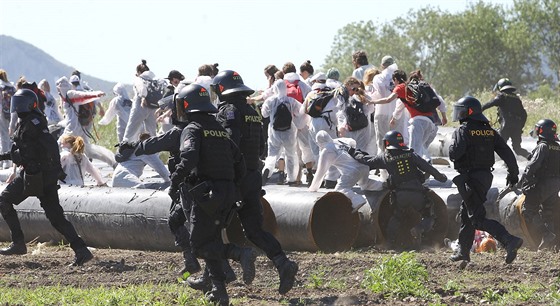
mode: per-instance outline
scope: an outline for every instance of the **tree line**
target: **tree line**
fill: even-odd
[[[357,50],[366,50],[371,65],[378,66],[383,55],[390,55],[395,58],[400,68],[407,72],[420,68],[426,79],[436,87],[439,92],[447,96],[456,97],[492,89],[493,85],[502,77],[509,77],[520,91],[529,91],[543,85],[552,87],[557,84],[560,76],[560,4],[559,0],[514,0],[513,5],[507,6],[485,3],[481,1],[469,5],[466,10],[456,13],[450,13],[430,6],[411,11],[398,18],[386,23],[378,23],[371,21],[354,22],[340,29],[334,39],[330,54],[326,58],[322,69],[326,70],[331,67],[337,67],[340,71],[341,76],[351,76],[353,68],[351,63],[352,53]]]

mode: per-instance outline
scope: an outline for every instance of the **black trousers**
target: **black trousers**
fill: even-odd
[[[60,204],[58,194],[59,187],[56,182],[56,175],[54,179],[50,176],[55,174],[47,173],[43,175],[45,182],[51,182],[44,185],[44,195],[39,197],[41,207],[44,209],[47,218],[55,229],[62,234],[69,243],[73,250],[77,250],[86,246],[85,242],[80,238],[72,224],[65,218],[63,209]],[[11,238],[13,242],[24,242],[24,235],[14,205],[18,205],[28,197],[23,195],[24,188],[23,171],[21,171],[19,175],[4,189],[0,195],[0,211],[11,232]]]

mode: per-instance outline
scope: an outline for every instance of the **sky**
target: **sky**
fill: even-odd
[[[287,62],[293,62],[297,68],[308,59],[318,71],[330,50],[339,29],[352,22],[369,21],[383,23],[405,15],[409,10],[429,6],[450,12],[461,12],[476,0],[434,0],[430,1],[404,0],[381,1],[373,0],[310,0],[236,0],[177,1],[165,0],[121,0],[70,0],[0,0],[0,11],[4,12],[0,21],[0,34],[8,35],[36,46],[63,63],[73,67],[88,75],[114,82],[133,83],[136,66],[144,59],[157,77],[164,78],[172,68],[178,70],[191,80],[196,77],[199,65],[218,63],[220,70],[232,69],[240,73],[246,85],[255,89],[263,89],[268,85],[263,72],[266,65],[273,64],[280,68]],[[484,2],[511,6],[512,0],[485,0]],[[382,59],[369,59],[373,65]]]

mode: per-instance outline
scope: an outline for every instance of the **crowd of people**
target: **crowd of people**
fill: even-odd
[[[76,253],[73,265],[81,265],[93,257],[64,215],[57,197],[56,184],[86,185],[87,172],[99,186],[167,189],[171,198],[169,225],[184,258],[184,271],[193,274],[186,280],[191,287],[206,292],[209,300],[223,305],[230,303],[225,284],[235,278],[227,260],[241,262],[244,283],[250,284],[255,276],[255,253],[250,249],[223,242],[220,234],[234,214],[238,215],[247,238],[264,252],[278,270],[281,294],[287,293],[293,286],[299,265],[287,257],[276,238],[263,229],[263,213],[260,201],[263,185],[274,183],[292,187],[306,185],[311,193],[323,188],[339,191],[350,199],[355,214],[368,200],[354,189],[374,191],[388,189],[395,212],[388,222],[388,245],[397,248],[396,230],[406,226],[417,247],[434,226],[434,205],[426,194],[429,190],[426,183],[430,176],[443,183],[449,179],[434,167],[428,148],[436,136],[438,126],[447,124],[446,103],[417,69],[407,75],[391,56],[382,57],[379,68],[370,64],[365,51],[356,51],[352,58],[354,69],[351,77],[341,80],[339,71],[334,67],[316,74],[309,60],[298,68],[290,61],[279,68],[270,64],[263,70],[269,86],[259,93],[245,85],[240,74],[233,70],[219,71],[218,64],[200,66],[197,78],[187,79],[178,70],[172,70],[164,80],[157,79],[144,60],[137,66],[131,99],[123,83],[117,83],[113,89],[114,96],[105,111],[100,99],[106,93],[92,89],[83,82],[79,70],[56,80],[58,99],[53,97],[47,79],[35,84],[22,77],[14,84],[8,81],[5,71],[0,70],[3,114],[0,118],[0,148],[3,169],[12,168],[13,172],[0,196],[0,211],[12,234],[12,242],[0,255],[26,254],[26,246],[14,206],[29,196],[38,196],[52,225],[65,236]],[[537,122],[534,134],[540,140],[532,154],[521,148],[521,134],[527,115],[511,81],[502,78],[496,85],[496,98],[483,106],[475,97],[465,97],[454,103],[453,120],[459,122],[449,152],[458,174],[453,180],[463,200],[460,211],[461,229],[453,261],[468,261],[476,229],[490,233],[506,250],[506,264],[514,260],[524,240],[510,234],[498,221],[487,219],[483,204],[491,184],[495,152],[505,161],[508,170],[507,185],[517,185],[519,172],[515,153],[531,160],[519,184],[527,196],[524,212],[528,224],[536,235],[542,237],[539,248],[548,248],[558,243],[554,228],[560,225],[550,218],[560,190],[560,150],[554,121],[548,119]],[[94,143],[96,119],[103,126],[115,119],[118,148],[115,152]],[[494,105],[499,108],[501,130],[494,130],[482,112]],[[114,168],[111,182],[106,182],[92,163],[94,158]],[[147,164],[161,176],[161,183],[144,182],[141,177]],[[402,218],[411,211],[421,215],[417,224],[405,224]],[[159,152],[170,152],[166,167],[159,157]],[[197,259],[205,261],[204,273],[197,274],[202,268]],[[511,139],[515,154],[505,142]]]

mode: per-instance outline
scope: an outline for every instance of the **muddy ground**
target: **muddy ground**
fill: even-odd
[[[289,257],[297,261],[300,267],[294,288],[283,297],[277,293],[278,280],[276,272],[271,263],[265,256],[260,255],[256,261],[257,275],[252,286],[244,286],[239,275],[238,280],[228,285],[228,290],[235,304],[235,298],[243,298],[239,305],[427,305],[435,301],[412,297],[393,299],[377,293],[372,293],[361,286],[365,270],[379,265],[383,257],[396,253],[373,248],[331,254],[298,252],[288,252]],[[120,286],[151,283],[155,284],[176,283],[182,259],[179,253],[105,249],[93,249],[94,259],[82,267],[67,267],[73,254],[69,247],[28,244],[28,255],[0,257],[0,282],[2,286],[29,288],[48,286],[65,285],[79,287]],[[451,305],[484,304],[483,291],[489,288],[499,294],[506,294],[512,287],[537,284],[539,293],[550,292],[550,287],[560,284],[560,255],[551,251],[537,252],[522,249],[516,261],[510,265],[503,264],[504,252],[473,254],[471,263],[463,270],[459,270],[458,265],[447,260],[452,250],[445,249],[418,251],[417,258],[427,269],[430,278],[425,284],[429,291],[442,297],[440,302]],[[522,305],[541,305],[535,301],[518,303]],[[240,266],[234,262],[233,267],[236,272],[240,273]],[[449,286],[451,280],[455,286]]]

